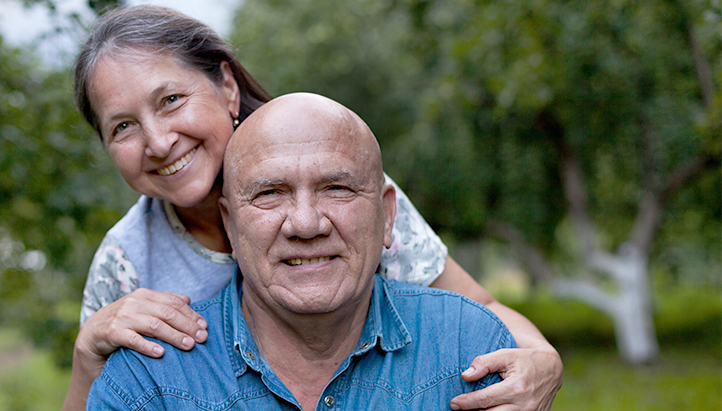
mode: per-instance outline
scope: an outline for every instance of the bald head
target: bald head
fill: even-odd
[[[299,154],[321,149],[333,149],[353,154],[353,158],[378,182],[380,188],[383,183],[383,173],[380,149],[375,137],[364,121],[356,114],[344,106],[323,96],[307,93],[294,93],[279,97],[267,103],[252,114],[240,125],[229,142],[225,153],[224,170],[224,187],[231,188],[236,177],[243,174],[244,168],[270,154],[271,151],[281,149]]]
[[[224,192],[218,203],[234,256],[244,276],[243,298],[257,298],[269,307],[277,307],[279,312],[302,314],[324,314],[340,309],[355,309],[359,301],[368,301],[383,247],[391,247],[396,202],[393,186],[384,183],[379,146],[366,124],[350,110],[326,98],[310,94],[291,94],[272,100],[249,116],[235,132],[226,149],[224,168]]]

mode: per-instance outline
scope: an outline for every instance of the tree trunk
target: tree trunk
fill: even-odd
[[[655,359],[659,352],[653,321],[653,313],[651,303],[651,296],[648,278],[648,267],[646,254],[635,248],[630,248],[625,251],[618,267],[620,271],[618,275],[619,293],[616,306],[612,316],[618,348],[621,356],[627,361],[634,364],[648,363]]]
[[[633,364],[649,363],[660,353],[653,322],[653,314],[648,276],[647,255],[635,247],[626,246],[618,255],[596,256],[593,266],[611,276],[617,288],[616,294],[605,290],[592,281],[576,279],[561,279],[553,281],[553,289],[559,297],[578,299],[607,314],[613,320],[618,351],[624,360]]]

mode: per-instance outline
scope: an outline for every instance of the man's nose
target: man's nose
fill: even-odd
[[[322,236],[327,236],[331,234],[332,228],[332,224],[328,217],[319,208],[318,202],[312,195],[304,194],[297,198],[288,213],[282,227],[282,232],[285,237],[290,239],[295,238],[307,240]]]
[[[178,141],[178,134],[168,129],[168,127],[161,122],[155,121],[145,122],[143,126],[143,134],[146,147],[145,150],[145,154],[149,157],[164,158],[171,154],[173,145]]]

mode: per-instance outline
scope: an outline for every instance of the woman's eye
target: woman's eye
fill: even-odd
[[[165,99],[165,104],[168,105],[173,103],[179,100],[179,96],[177,95],[171,95]]]
[[[122,122],[118,124],[117,124],[115,128],[111,131],[111,136],[114,137],[126,130],[131,126],[128,122]]]
[[[119,141],[124,140],[129,137],[133,124],[132,122],[124,121],[116,124],[114,128],[110,131],[109,136],[109,141]]]

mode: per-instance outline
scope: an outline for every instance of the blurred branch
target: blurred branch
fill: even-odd
[[[697,38],[692,20],[683,2],[679,0],[668,0],[671,5],[676,8],[684,26],[685,30],[685,37],[692,54],[695,65],[697,76],[699,82],[704,106],[706,110],[712,110],[714,99],[714,87],[709,63],[705,57],[703,50]]]
[[[615,298],[611,296],[589,281],[583,280],[559,279],[553,282],[553,288],[557,296],[577,298],[596,308],[614,318],[616,314],[615,309],[617,302]]]
[[[721,160],[720,153],[715,153],[693,158],[683,165],[672,171],[663,186],[659,194],[662,201],[666,201],[673,193],[706,170],[720,167]]]
[[[549,282],[553,279],[552,271],[542,252],[527,242],[523,234],[512,225],[498,220],[492,220],[487,223],[486,228],[487,232],[493,236],[509,243],[516,250],[520,259],[527,268],[529,272],[536,281]]]
[[[694,158],[672,171],[668,179],[662,183],[660,188],[646,190],[639,204],[639,211],[629,238],[630,243],[642,250],[649,250],[654,239],[656,230],[660,225],[665,204],[674,193],[690,181],[706,170],[712,169],[720,166],[720,154],[711,154]]]
[[[572,221],[584,247],[584,254],[590,261],[595,260],[594,255],[600,253],[596,241],[596,230],[593,222],[589,216],[587,196],[587,190],[582,169],[573,150],[566,142],[564,128],[554,115],[545,109],[536,116],[536,124],[539,129],[552,143],[560,155],[561,168],[560,172],[565,196]]]

